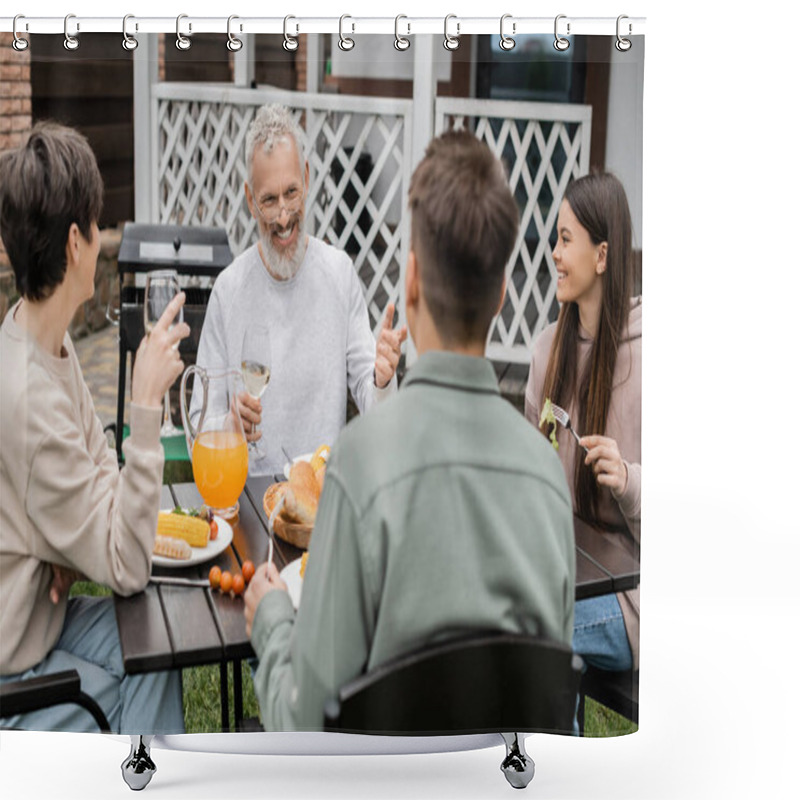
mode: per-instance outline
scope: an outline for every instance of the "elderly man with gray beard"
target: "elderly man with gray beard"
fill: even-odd
[[[249,210],[258,225],[259,241],[239,255],[217,278],[209,301],[196,363],[205,369],[241,367],[245,332],[252,326],[266,327],[270,337],[269,384],[261,399],[240,390],[235,396],[248,440],[259,444],[250,454],[250,475],[273,474],[282,471],[285,460],[283,449],[292,456],[315,451],[318,446],[333,443],[346,421],[348,387],[361,413],[397,388],[396,369],[407,328],[392,329],[394,305],[389,303],[377,344],[372,333],[361,285],[351,259],[343,252],[304,232],[305,204],[308,190],[309,168],[303,157],[303,134],[286,107],[271,104],[260,108],[248,131],[246,141],[248,180],[244,187]],[[231,397],[209,397],[210,409],[227,409]],[[192,405],[193,413],[199,408],[197,392]]]

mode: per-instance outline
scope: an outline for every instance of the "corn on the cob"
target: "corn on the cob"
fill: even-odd
[[[158,517],[157,534],[185,540],[191,547],[206,547],[209,541],[210,529],[208,522],[196,517],[168,512],[160,512]]]
[[[155,555],[181,560],[190,558],[192,553],[190,545],[185,541],[181,539],[165,536],[157,535],[156,537],[153,551]]]

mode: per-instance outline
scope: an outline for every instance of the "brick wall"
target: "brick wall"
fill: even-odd
[[[19,53],[10,46],[14,35],[4,31],[0,36],[0,152],[18,146],[31,127],[31,92],[30,69],[30,49]]]
[[[0,32],[0,153],[20,145],[31,126],[30,49],[18,53],[11,45],[14,35],[9,32]],[[4,316],[8,307],[16,295],[13,277],[5,250],[0,239],[0,321]]]

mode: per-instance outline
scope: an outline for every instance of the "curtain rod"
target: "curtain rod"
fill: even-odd
[[[446,17],[422,17],[401,15],[397,17],[365,17],[345,15],[341,17],[308,17],[291,15],[287,17],[203,17],[182,14],[178,17],[141,17],[127,15],[124,27],[127,36],[150,33],[170,33],[190,36],[195,33],[221,33],[236,36],[248,34],[277,34],[293,36],[326,33],[354,36],[361,34],[388,34],[406,37],[418,34],[436,34],[453,37],[470,34],[496,34],[507,37],[529,34],[586,35],[614,35],[626,37],[645,34],[645,17],[572,17],[563,14],[556,17],[517,17],[507,14],[495,17],[460,17],[452,13]],[[123,17],[94,17],[69,14],[65,17],[0,16],[0,32],[15,32],[19,37],[28,34],[59,34],[73,36],[89,33],[123,33],[123,21]]]

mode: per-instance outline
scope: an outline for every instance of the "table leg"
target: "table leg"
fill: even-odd
[[[229,711],[228,676],[227,665],[227,661],[223,660],[220,664],[220,688],[221,704],[222,732],[230,732]]]
[[[241,659],[236,659],[233,663],[234,695],[234,723],[236,732],[241,732],[242,728],[243,712],[243,694],[242,671],[242,663]]]

